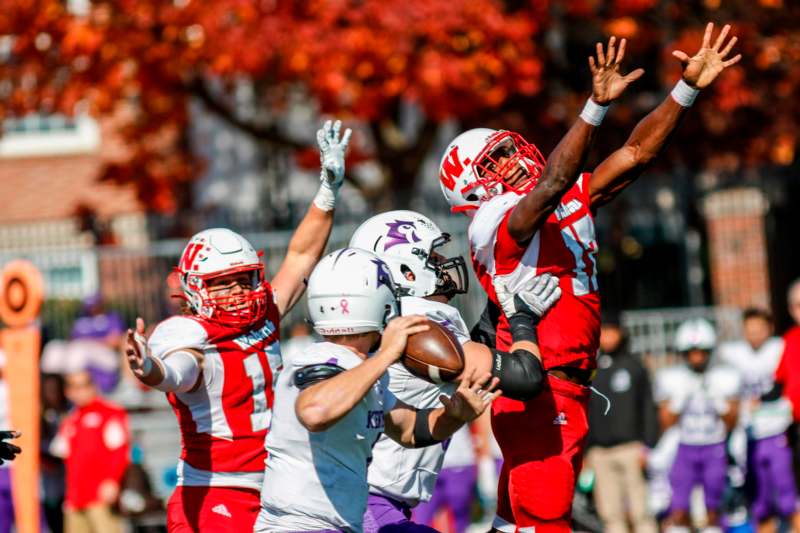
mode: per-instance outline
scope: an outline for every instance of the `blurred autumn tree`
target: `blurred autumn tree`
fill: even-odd
[[[595,40],[611,33],[630,39],[628,61],[649,71],[636,88],[639,93],[618,105],[599,147],[621,142],[637,118],[653,106],[679,74],[679,65],[668,53],[676,47],[691,52],[698,46],[704,21],[733,22],[744,58],[740,66],[728,72],[700,103],[699,116],[677,140],[686,163],[696,168],[726,164],[732,171],[765,163],[787,165],[795,160],[799,106],[793,104],[800,87],[800,7],[779,0],[674,2],[651,0],[267,0],[123,0],[90,2],[84,10],[66,9],[84,2],[51,0],[0,0],[0,69],[0,117],[33,111],[73,113],[81,101],[94,116],[113,117],[130,149],[130,159],[110,165],[103,178],[136,183],[141,199],[155,210],[167,211],[188,206],[188,186],[203,168],[188,142],[189,102],[198,101],[229,124],[264,143],[310,156],[304,141],[290,137],[279,120],[292,95],[301,94],[324,112],[364,124],[354,159],[375,158],[386,177],[384,185],[400,203],[406,200],[442,121],[455,117],[465,125],[488,124],[525,131],[547,150],[576,116],[589,88],[585,59]],[[246,82],[257,97],[255,108],[245,113],[235,105],[235,89]],[[400,120],[409,105],[421,111],[419,124],[409,130]]]

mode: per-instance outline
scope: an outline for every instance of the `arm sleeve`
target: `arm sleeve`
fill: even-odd
[[[187,392],[195,386],[200,375],[201,370],[200,365],[196,357],[192,353],[185,351],[177,351],[169,354],[169,356],[159,360],[164,370],[164,380],[153,388],[165,392]]]
[[[186,350],[192,349],[202,351],[207,343],[207,335],[205,329],[196,321],[186,317],[172,317],[159,324],[155,329],[148,340],[151,355],[159,361],[164,370],[165,377],[163,381],[153,388],[166,392],[187,392],[195,386],[202,370],[196,357]]]

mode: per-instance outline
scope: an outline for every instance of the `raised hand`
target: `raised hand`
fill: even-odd
[[[441,395],[440,399],[448,416],[454,419],[467,423],[479,417],[491,403],[495,399],[503,393],[499,390],[495,390],[499,382],[498,378],[493,378],[489,372],[477,377],[477,370],[473,370],[469,377],[461,380],[458,388],[452,396]]]
[[[507,281],[501,277],[494,277],[493,283],[499,303],[505,315],[509,318],[518,312],[529,312],[541,317],[558,301],[561,295],[558,278],[548,273],[544,273],[531,279],[519,289],[513,292],[508,288]]]
[[[742,56],[738,54],[731,59],[725,60],[734,45],[738,40],[736,36],[732,37],[724,47],[720,50],[730,30],[730,25],[725,25],[716,40],[712,47],[710,43],[714,28],[714,23],[708,22],[700,49],[694,56],[690,57],[684,52],[679,50],[672,51],[672,55],[682,62],[684,67],[683,78],[686,83],[698,89],[703,89],[713,82],[716,77],[726,68],[739,62]]]
[[[145,325],[142,318],[137,318],[135,331],[128,329],[126,338],[125,351],[130,369],[137,378],[142,378],[149,374],[149,368],[146,368],[146,361],[151,355],[144,336],[145,330]]]
[[[350,128],[347,128],[340,140],[339,135],[342,123],[337,119],[334,124],[329,120],[324,123],[322,128],[317,131],[317,141],[320,149],[321,173],[321,180],[325,181],[333,188],[338,188],[342,183],[344,179],[345,169],[345,154],[352,132]]]
[[[602,43],[596,43],[596,50],[597,60],[591,55],[588,59],[592,77],[593,92],[592,98],[598,105],[607,105],[619,97],[625,90],[629,84],[641,77],[644,73],[644,69],[639,68],[626,75],[620,73],[620,64],[625,55],[626,39],[622,39],[619,44],[619,48],[615,50],[616,37],[612,36],[609,40],[607,50],[604,51]]]

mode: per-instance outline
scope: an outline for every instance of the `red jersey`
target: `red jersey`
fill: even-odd
[[[70,509],[83,509],[99,501],[98,490],[103,482],[109,480],[120,483],[129,463],[129,434],[127,414],[123,408],[98,397],[88,405],[74,409],[63,421],[56,437],[51,444],[51,451],[54,455],[65,458],[65,506]]]
[[[469,233],[472,262],[478,279],[493,303],[498,304],[492,281],[495,277],[504,277],[512,292],[538,274],[549,273],[559,278],[562,296],[543,318],[538,329],[540,350],[545,369],[566,365],[595,369],[600,327],[600,304],[596,272],[596,243],[593,217],[589,207],[589,173],[584,173],[562,198],[559,205],[525,247],[518,246],[508,232],[508,220],[514,208],[523,197],[511,192],[497,196],[481,205],[470,224]],[[501,314],[497,329],[497,349],[508,349],[512,343],[507,319]]]
[[[266,454],[265,438],[270,425],[274,394],[274,383],[282,366],[279,342],[279,318],[276,306],[270,304],[267,319],[247,329],[225,327],[196,317],[178,316],[168,319],[157,326],[148,341],[153,356],[161,358],[174,351],[188,348],[201,351],[204,357],[202,379],[196,390],[184,393],[167,393],[168,399],[178,418],[182,439],[182,451],[178,469],[178,486],[222,486],[261,489]]]

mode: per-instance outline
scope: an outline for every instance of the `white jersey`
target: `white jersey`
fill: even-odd
[[[451,438],[446,450],[443,466],[443,468],[461,468],[471,466],[475,466],[477,462],[474,443],[472,434],[468,425],[463,425]]]
[[[312,531],[330,529],[349,532],[361,531],[368,493],[366,478],[372,447],[383,431],[385,411],[391,410],[395,403],[395,398],[388,389],[388,375],[384,375],[352,410],[332,427],[324,431],[311,433],[300,423],[295,413],[295,404],[300,391],[294,384],[294,373],[305,366],[320,364],[334,364],[348,371],[362,363],[362,359],[349,349],[332,343],[319,341],[288,361],[278,380],[271,428],[266,440],[268,454],[261,497],[261,510],[254,530],[267,532]]]
[[[368,478],[371,493],[386,496],[411,506],[430,500],[436,482],[436,478],[442,466],[448,441],[435,445],[422,448],[405,448],[385,435],[379,439],[373,450],[374,459],[369,469]],[[437,385],[412,375],[400,362],[389,366],[389,388],[398,399],[417,409],[429,409],[441,407],[440,394],[451,395],[458,386],[451,383]],[[399,303],[402,315],[422,314],[446,328],[453,333],[462,345],[470,340],[468,329],[457,309],[452,306],[418,297],[403,297]]]
[[[724,423],[718,413],[716,406],[719,402],[738,398],[740,391],[740,380],[737,370],[721,365],[711,367],[702,373],[694,372],[685,365],[679,365],[661,370],[656,376],[655,398],[657,402],[667,401],[681,406],[679,422],[681,444],[702,445],[714,444],[725,441],[727,433]]]
[[[784,344],[782,338],[772,337],[755,351],[746,341],[729,342],[720,346],[718,353],[720,360],[739,371],[742,382],[742,406],[740,410],[740,425],[744,427],[750,439],[761,439],[784,433],[792,421],[791,404],[784,398],[771,402],[760,402],[760,397],[772,389],[775,382],[775,372],[783,352]]]

